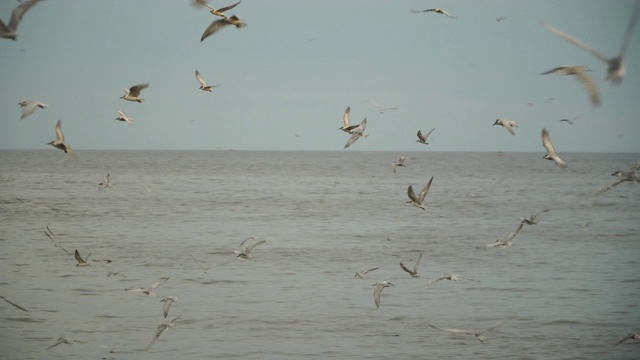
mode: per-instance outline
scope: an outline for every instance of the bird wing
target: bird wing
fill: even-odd
[[[198,82],[199,82],[202,87],[206,87],[207,85],[206,81],[203,78],[198,70],[196,70],[195,73],[196,78]]]
[[[550,211],[550,209],[545,209],[547,210],[543,210],[533,214],[531,217],[531,220],[535,220],[541,213],[544,213]]]
[[[141,90],[146,88],[150,85],[147,83],[145,84],[139,84],[131,87],[129,90],[130,95],[136,97],[140,95]]]
[[[165,318],[167,317],[171,305],[174,300],[171,298],[167,298],[163,299],[164,303],[163,308],[163,313]]]
[[[206,0],[195,0],[192,2],[192,6],[196,7],[200,7],[205,6],[211,10],[214,10],[214,8],[209,5]]]
[[[419,195],[419,201],[421,204],[423,203],[427,193],[428,193],[430,187],[433,179],[434,177],[432,176],[431,178]]]
[[[512,128],[512,124],[510,122],[506,122],[506,121],[502,123],[503,127],[512,135],[515,136],[515,133],[513,129]]]
[[[119,117],[124,118],[122,119],[126,118],[125,112],[124,114],[122,111],[118,111]]]
[[[538,75],[545,75],[554,73],[559,72],[567,68],[564,66],[560,66],[562,67],[557,67],[547,71],[541,73]]]
[[[595,107],[601,105],[601,99],[599,91],[598,86],[594,79],[583,71],[578,71],[574,74],[576,78],[582,85],[587,92],[591,103]]]
[[[255,240],[255,238],[251,236],[252,237],[246,237],[248,238],[244,239],[240,245],[241,246],[245,245],[243,244],[245,243],[249,240]]]
[[[217,10],[222,13],[224,12],[232,9],[240,3],[242,1],[240,1],[236,3],[235,4],[220,8],[220,9]]]
[[[634,335],[630,334],[629,335],[615,343],[614,347],[624,342],[629,339],[632,339]]]
[[[637,173],[640,169],[640,157],[633,166],[629,168],[628,172],[631,174],[633,174]]]
[[[16,31],[20,22],[21,22],[22,18],[27,11],[33,6],[42,0],[29,0],[31,1],[26,1],[22,3],[13,10],[8,26],[9,29]]]
[[[627,47],[631,39],[636,25],[637,25],[638,19],[640,16],[640,5],[637,1],[634,8],[634,12],[631,19],[626,32],[624,41],[620,51],[620,57],[623,57]]]
[[[551,157],[556,156],[557,154],[551,140],[548,130],[544,127],[542,130],[542,142],[544,147],[547,151],[547,154]]]
[[[63,142],[64,142],[64,136],[61,130],[61,120],[58,120],[55,127],[56,137],[56,141]]]
[[[356,131],[355,130],[352,134],[352,135],[344,147],[345,149],[349,147],[362,136],[362,132]]]
[[[38,107],[38,103],[36,102],[30,101],[25,105],[24,105],[21,117],[21,120],[33,114]]]
[[[503,242],[506,243],[510,241],[519,233],[522,228],[524,224],[523,222],[520,222],[517,228],[507,236]]]
[[[429,285],[437,282],[446,278],[446,276],[443,276],[432,280],[427,283],[427,285]]]
[[[597,191],[594,195],[599,195],[610,190],[614,187],[618,185],[623,182],[627,181],[627,179],[626,178],[622,178],[617,180],[611,184]]]
[[[162,278],[162,280],[158,282],[151,285],[150,290],[154,290],[159,286],[163,284],[170,279],[168,278]]]
[[[10,304],[19,309],[23,311],[28,312],[28,310],[10,301],[3,296],[0,296],[0,298],[1,298]]]
[[[344,127],[345,129],[350,127],[350,107],[347,107],[344,113],[343,117]]]
[[[414,192],[412,188],[412,185],[410,185],[407,192],[408,196],[413,202],[418,203],[419,203],[419,201],[417,197],[416,197]]]
[[[402,261],[399,263],[401,268],[406,272],[412,275],[415,274],[415,271],[412,271],[408,268],[407,268],[405,264]]]
[[[246,255],[248,255],[252,250],[256,246],[266,242],[266,240],[262,239],[246,247],[245,252]]]
[[[362,274],[363,275],[367,274],[367,273],[378,269],[378,267],[374,267],[376,268],[371,268],[363,271]]]
[[[76,248],[74,255],[75,259],[77,260],[79,264],[85,263],[85,262],[84,258],[83,260],[79,253],[77,249]]]
[[[549,24],[542,22],[541,23],[543,26],[557,35],[572,43],[577,46],[590,53],[602,61],[608,64],[609,59],[599,52],[589,46],[583,42],[563,32]]]
[[[374,290],[374,301],[375,303],[377,308],[379,307],[380,303],[380,301],[381,293],[385,286],[382,284],[378,284]]]
[[[208,37],[214,34],[223,28],[232,24],[226,19],[219,19],[221,20],[216,20],[211,23],[205,30],[201,38],[201,42]]]
[[[435,128],[432,129],[424,136],[425,142],[426,140],[429,136],[435,129]]]
[[[419,265],[422,257],[422,253],[420,253],[413,270],[413,272],[417,274]]]
[[[426,141],[426,137],[423,136],[420,129],[419,131],[418,129],[417,135],[420,141],[424,142]]]

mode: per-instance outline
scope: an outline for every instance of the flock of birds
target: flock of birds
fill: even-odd
[[[637,2],[629,24],[619,56],[608,58],[579,40],[546,23],[541,23],[545,28],[586,51],[607,64],[608,72],[606,79],[614,84],[620,84],[625,76],[624,55],[640,15],[640,7]],[[206,0],[193,0],[193,6],[208,8],[210,13],[220,18],[215,20],[206,28],[201,37],[202,41],[226,27],[233,25],[239,30],[247,26],[237,15],[226,17],[225,12],[233,9],[242,2],[219,8],[211,7]],[[578,65],[556,67],[540,74],[572,75],[580,82],[586,91],[593,106],[600,106],[602,101],[596,81],[586,73],[592,70],[584,66]],[[12,13],[8,25],[0,20],[0,38],[16,40],[18,27],[22,18],[29,9],[43,0],[27,0],[19,4]],[[525,225],[537,225],[541,214],[551,210],[546,209],[533,214],[528,218],[520,218],[517,227],[504,238],[487,245],[488,248],[512,248],[515,238]],[[343,148],[349,148],[362,137],[368,137],[366,131],[367,120],[365,117],[358,125],[351,125],[350,118],[351,108],[347,107],[343,116],[343,126],[338,129],[351,135]],[[627,172],[617,171],[610,175],[619,178],[614,182],[594,193],[601,194],[624,182],[640,182],[640,158]],[[555,149],[548,130],[542,128],[542,144],[546,151],[544,159],[554,161],[556,165],[564,169],[568,166],[566,161],[562,160]],[[417,197],[411,184],[407,189],[408,203],[426,211],[425,199],[435,177],[431,177]],[[484,342],[484,335],[502,325],[504,320],[482,331],[474,331],[452,328],[447,328],[429,324],[432,328],[448,332],[473,336],[480,342]],[[142,103],[141,92],[150,85],[145,83],[125,88],[121,99],[132,102]],[[21,119],[25,119],[40,109],[46,109],[48,105],[39,101],[25,100],[18,103],[22,110]],[[71,147],[66,143],[62,130],[62,123],[59,119],[55,127],[56,139],[47,144],[73,155]],[[74,256],[78,267],[88,266],[91,253],[83,258],[77,249],[72,253],[61,247],[49,227],[45,233],[54,243],[68,254]],[[124,290],[132,292],[139,292],[150,297],[157,296],[155,290],[170,279],[165,277],[146,288],[129,288]],[[387,281],[379,281],[374,284],[373,298],[376,308],[380,307],[382,290],[395,285]],[[267,241],[248,238],[239,245],[249,240],[255,240],[242,251],[235,251],[236,258],[251,259],[253,248]],[[150,348],[160,335],[174,326],[179,316],[174,316],[167,322],[160,324],[146,350]],[[455,281],[478,281],[459,274],[445,274],[440,277],[430,280],[428,285],[444,280]],[[167,319],[172,304],[178,301],[178,295],[170,295],[162,298],[162,315]],[[422,253],[420,253],[412,269],[400,261],[400,268],[414,278],[420,277],[419,270]],[[518,124],[516,120],[496,119],[493,125],[503,126],[513,137]],[[209,85],[197,69],[195,75],[200,90],[209,92],[223,84]],[[432,12],[446,16],[451,19],[457,18],[441,8],[433,8],[424,10],[412,10],[412,14]],[[418,129],[416,142],[429,146],[428,139],[435,129],[431,129],[425,135]],[[391,164],[395,174],[397,167],[406,167],[405,162],[408,158],[403,156]],[[81,341],[71,339],[59,338],[49,349],[62,344],[70,344]],[[134,120],[121,110],[116,120],[132,124]],[[112,188],[108,173],[99,185],[99,190]],[[367,274],[379,268],[375,267],[355,272],[355,278],[365,278]],[[614,345],[620,344],[628,340],[640,340],[640,334],[631,333]],[[1,296],[1,299],[25,313],[27,309]],[[386,108],[374,101],[369,101],[382,113],[397,107]],[[574,119],[560,119],[569,124],[573,124]],[[495,19],[501,22],[505,17]],[[95,259],[91,261],[111,261]]]

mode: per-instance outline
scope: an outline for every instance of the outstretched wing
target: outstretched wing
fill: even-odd
[[[419,202],[422,203],[423,203],[424,199],[426,196],[432,183],[432,181],[434,177],[432,176],[428,183],[427,183],[425,187],[421,192],[419,196]]]
[[[202,87],[206,87],[207,85],[206,81],[203,78],[198,70],[196,70],[195,73],[196,78],[198,82],[199,82]]]
[[[549,30],[557,35],[579,47],[588,52],[602,61],[608,64],[609,59],[599,52],[589,46],[585,43],[563,32],[549,24],[542,22],[540,23]]]

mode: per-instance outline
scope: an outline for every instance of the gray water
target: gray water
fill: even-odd
[[[640,185],[625,183],[598,197],[590,194],[615,180],[609,174],[634,164],[639,154],[562,154],[570,167],[564,171],[535,153],[256,152],[234,151],[79,151],[76,160],[56,150],[4,151],[0,151],[0,295],[30,310],[25,313],[0,300],[0,357],[4,359],[101,359],[219,358],[240,359],[417,359],[484,359],[507,358],[530,359],[628,359],[640,357],[640,343],[632,341],[613,347],[626,333],[640,331],[640,280]],[[523,227],[511,249],[485,247],[513,231],[522,217],[547,208],[538,225]],[[435,179],[426,199],[426,212],[407,203],[406,188],[413,183],[418,192],[433,175]],[[480,343],[473,337],[435,330],[427,324],[480,331],[506,320]],[[249,235],[268,241],[254,249],[252,260],[236,259],[233,253]],[[59,245],[72,252],[77,248],[84,257],[91,252],[90,266],[76,267],[76,261],[44,235],[46,225],[56,234]],[[397,285],[383,290],[381,308],[375,309],[372,284],[383,279]],[[148,286],[163,277],[171,278],[150,297],[123,289]],[[399,260],[411,266],[422,251],[421,278],[412,278],[399,268]],[[426,282],[445,273],[459,273],[482,282]],[[173,315],[180,318],[146,351],[157,327]],[[168,295],[180,296],[164,320],[160,299]],[[399,155],[415,156],[394,174],[390,165]],[[45,350],[61,336],[82,341]],[[97,184],[110,172],[113,189],[98,191]],[[354,271],[379,266],[364,279],[354,279]],[[105,348],[123,344],[114,354]],[[107,277],[109,271],[123,274]]]

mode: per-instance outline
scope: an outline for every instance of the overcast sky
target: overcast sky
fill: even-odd
[[[542,20],[578,38],[610,57],[619,53],[634,5],[634,1],[553,1],[297,0],[244,0],[229,14],[236,14],[249,25],[241,30],[229,26],[200,43],[202,32],[216,17],[205,10],[191,6],[191,0],[50,0],[37,4],[23,17],[17,42],[0,38],[0,148],[51,149],[46,143],[55,139],[54,124],[60,118],[67,143],[74,149],[142,149],[341,150],[350,135],[339,130],[345,108],[350,105],[352,124],[367,116],[369,137],[361,139],[347,150],[430,151],[542,151],[540,131],[547,126],[558,152],[640,152],[640,31],[637,27],[627,51],[627,75],[620,87],[604,81],[607,65],[539,25]],[[587,65],[600,86],[603,100],[602,107],[592,107],[583,88],[573,77],[537,74],[561,65]],[[142,104],[121,100],[122,88],[149,82]],[[51,105],[21,121],[18,101],[34,99]],[[515,137],[492,123],[499,117],[519,121]],[[193,72],[198,69],[210,84],[223,83],[211,93],[200,91]],[[0,16],[6,24],[17,1],[0,0]],[[458,18],[454,20],[435,13],[412,14],[410,10],[440,7]],[[435,128],[428,146],[415,143],[417,129],[425,131]],[[119,109],[135,120],[133,125],[115,120]],[[380,114],[368,99],[396,109]],[[214,0],[211,5],[221,7],[235,2]],[[576,117],[574,126],[558,120]]]

